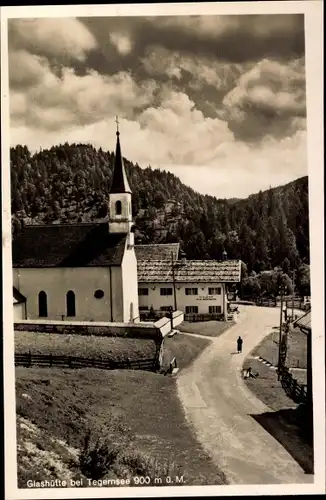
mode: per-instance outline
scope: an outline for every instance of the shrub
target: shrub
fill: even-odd
[[[181,471],[180,467],[176,467],[175,463],[171,462],[163,461],[148,456],[141,452],[133,450],[129,450],[120,454],[118,461],[115,465],[115,471],[118,476],[125,476],[126,474],[132,476],[146,476],[152,478],[159,477],[174,476],[181,475]]]
[[[109,471],[116,459],[119,453],[119,447],[107,439],[101,442],[98,438],[93,446],[91,443],[91,433],[89,430],[84,439],[84,445],[79,457],[79,466],[82,473],[84,475],[88,478],[96,480],[103,478]]]

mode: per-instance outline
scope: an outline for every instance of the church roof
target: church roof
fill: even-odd
[[[194,283],[236,283],[241,281],[241,261],[237,260],[220,261],[212,260],[188,260],[184,263],[178,260],[174,265],[175,282]],[[138,276],[138,281],[143,283],[162,282],[172,283],[173,279],[171,261],[165,260],[142,260],[137,262]]]
[[[137,261],[142,260],[172,260],[172,254],[174,262],[178,259],[179,249],[179,243],[172,243],[170,244],[153,244],[135,245],[135,250]]]
[[[117,132],[117,138],[115,158],[115,162],[113,174],[112,185],[111,183],[110,193],[131,193],[131,189],[129,185],[128,179],[126,174],[122,156],[119,136],[119,132]]]
[[[17,289],[18,288],[13,287],[13,304],[16,304],[26,302],[26,297],[20,293]]]
[[[108,266],[121,266],[127,234],[109,234],[108,223],[80,223],[74,224],[32,225],[24,227],[13,241],[12,247],[13,267],[31,268],[38,267],[85,267]]]

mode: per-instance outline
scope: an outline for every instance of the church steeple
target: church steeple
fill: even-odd
[[[123,233],[129,235],[129,241],[133,240],[133,235],[131,230],[132,226],[132,214],[131,191],[123,162],[123,158],[121,153],[120,138],[119,139],[120,133],[118,127],[118,121],[116,118],[117,130],[116,134],[117,136],[115,160],[112,182],[109,194],[109,233]]]
[[[118,120],[117,123],[117,131],[116,133],[117,137],[115,158],[115,162],[113,174],[112,184],[110,189],[110,193],[130,193],[131,195],[131,190],[129,184],[126,174],[123,162],[123,158],[121,153],[120,138],[119,139],[120,133],[118,129]]]

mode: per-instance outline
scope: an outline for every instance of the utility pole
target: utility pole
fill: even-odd
[[[280,305],[280,318],[279,337],[278,357],[278,380],[280,380],[281,357],[281,352],[282,332],[283,312],[283,285],[281,285],[279,289],[280,291],[281,304]]]
[[[174,263],[173,252],[171,252],[172,270],[173,287],[174,303],[174,309],[176,312],[177,308],[176,290],[176,289],[174,267]]]
[[[292,273],[292,289],[293,287],[292,296],[292,316],[291,318],[293,323],[294,317],[294,296],[295,284],[296,270],[293,270]]]

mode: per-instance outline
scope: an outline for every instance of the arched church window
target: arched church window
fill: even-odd
[[[115,205],[116,213],[117,215],[121,215],[122,211],[122,205],[120,200],[118,200]]]
[[[66,307],[67,311],[66,315],[69,317],[74,316],[76,315],[75,300],[75,293],[71,290],[67,292],[66,297]]]
[[[38,293],[38,301],[39,313],[39,317],[46,317],[48,316],[47,307],[47,296],[46,292],[42,291]]]

